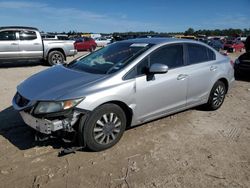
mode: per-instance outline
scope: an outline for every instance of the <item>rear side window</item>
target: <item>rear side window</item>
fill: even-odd
[[[175,44],[177,45],[171,45],[165,46],[161,48],[155,52],[152,53],[152,55],[150,55],[150,65],[157,63],[162,64],[163,64],[167,65],[170,69],[173,68],[180,67],[184,65],[183,60],[183,45],[179,44]]]
[[[36,32],[32,31],[20,31],[19,36],[20,40],[32,40],[37,39],[37,37]]]
[[[211,61],[216,59],[216,55],[215,54],[211,49],[207,48],[208,57],[208,61]]]
[[[189,64],[194,64],[208,61],[215,60],[215,53],[211,50],[204,46],[197,44],[187,44],[188,54],[189,60]]]
[[[16,39],[16,32],[14,31],[4,31],[0,32],[0,41],[17,40]]]

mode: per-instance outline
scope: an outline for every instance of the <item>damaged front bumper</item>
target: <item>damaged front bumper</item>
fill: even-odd
[[[48,135],[60,130],[70,132],[74,131],[74,126],[80,117],[81,115],[85,114],[85,111],[76,108],[70,109],[66,111],[46,114],[36,115],[33,113],[36,105],[35,101],[33,102],[25,98],[18,93],[17,93],[13,99],[12,104],[14,108],[15,109],[19,111],[22,118],[26,124],[37,131]]]
[[[61,119],[50,120],[41,118],[37,118],[28,113],[24,111],[20,111],[20,113],[22,117],[24,122],[32,128],[38,131],[39,132],[46,134],[51,134],[51,133],[62,129],[68,131],[66,130],[70,131],[79,118],[80,113],[78,112],[74,112],[72,118],[67,118],[60,120]]]
[[[71,118],[59,119],[50,120],[42,118],[37,118],[28,113],[24,111],[20,111],[20,115],[21,115],[25,123],[32,128],[41,133],[47,134],[51,134],[53,132],[60,130],[71,131],[72,129],[72,128],[79,118],[80,114],[80,112],[73,112],[73,114]]]

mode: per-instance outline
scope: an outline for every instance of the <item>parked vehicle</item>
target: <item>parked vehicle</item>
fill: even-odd
[[[224,50],[228,50],[226,51],[231,52],[242,51],[244,48],[244,43],[240,41],[235,40],[233,41],[234,40],[231,40],[227,41],[224,45]]]
[[[29,27],[0,27],[0,63],[2,59],[3,60],[16,60],[42,59],[47,61],[50,65],[58,64],[62,64],[67,56],[73,56],[78,52],[74,48],[73,41],[62,41],[46,40],[42,40],[41,36],[38,29]]]
[[[224,45],[221,40],[211,40],[208,42],[208,46],[209,45],[218,51],[219,51],[224,48]]]
[[[196,36],[192,35],[176,35],[173,37],[177,38],[186,39],[196,40],[197,39]]]
[[[77,51],[89,51],[91,52],[95,50],[97,46],[97,45],[94,39],[86,37],[82,37],[84,38],[80,38],[76,39],[75,43],[74,44],[76,50],[77,48]]]
[[[246,41],[247,37],[237,37],[236,40],[239,41],[243,42],[244,43]]]
[[[96,39],[95,40],[95,41],[98,47],[101,47],[106,46],[111,43],[111,39],[102,38],[98,38]]]
[[[250,36],[248,36],[245,42],[245,46],[246,52],[250,52]]]
[[[95,151],[104,150],[116,144],[121,138],[126,127],[138,125],[152,120],[196,106],[204,104],[207,109],[216,111],[222,104],[226,94],[234,80],[234,71],[229,58],[222,55],[212,48],[203,43],[192,40],[165,38],[148,38],[128,40],[114,43],[68,64],[55,66],[32,76],[18,86],[16,94],[13,99],[13,107],[19,111],[25,123],[40,132],[49,135],[61,131],[75,133],[78,137],[81,144]]]
[[[248,53],[245,53],[240,56],[236,60],[234,64],[235,74],[235,76],[239,77],[242,76],[249,77],[250,79],[250,52],[246,52]]]

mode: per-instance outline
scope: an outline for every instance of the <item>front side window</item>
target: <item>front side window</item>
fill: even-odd
[[[19,35],[20,40],[32,40],[37,39],[37,37],[36,32],[32,31],[21,31],[20,30]]]
[[[16,32],[14,31],[1,31],[0,34],[0,41],[17,40],[16,39]]]
[[[211,50],[204,46],[197,44],[187,44],[188,54],[189,60],[189,64],[194,64],[208,61],[215,60],[215,53]]]
[[[162,47],[158,50],[150,55],[150,65],[157,63],[160,64],[164,64],[168,66],[170,68],[168,69],[180,67],[184,65],[183,58],[183,45],[181,44],[177,44],[175,45],[170,45]]]
[[[81,71],[97,74],[110,74],[116,72],[124,67],[141,54],[150,48],[152,45],[150,44],[126,42],[118,42],[103,48],[84,57],[78,60],[76,60],[67,65],[68,68]]]
[[[135,75],[133,76],[135,77],[147,74],[150,65],[157,63],[159,64],[163,64],[167,65],[170,69],[180,67],[184,65],[183,56],[183,45],[181,44],[177,44],[173,45],[170,45],[162,47],[153,52],[136,65],[136,67],[131,70],[125,78],[125,79],[132,78],[131,75]]]

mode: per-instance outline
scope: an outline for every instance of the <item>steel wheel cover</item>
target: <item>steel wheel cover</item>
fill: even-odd
[[[213,94],[213,99],[212,101],[213,105],[217,107],[221,105],[222,104],[225,97],[225,88],[223,86],[219,85],[218,86],[215,90]]]
[[[114,113],[110,113],[102,115],[102,117],[96,121],[93,131],[94,139],[97,143],[104,145],[110,144],[112,142],[116,139],[119,134],[121,130],[121,125],[122,123],[119,117]]]
[[[54,55],[53,53],[52,60],[53,64],[61,64],[63,61],[63,59],[61,55],[56,53]]]

